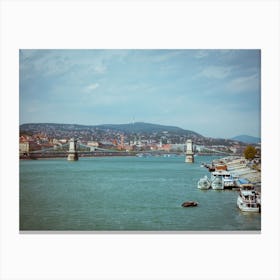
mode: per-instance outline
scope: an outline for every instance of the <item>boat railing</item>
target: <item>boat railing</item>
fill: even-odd
[[[246,205],[244,206],[251,208],[255,208],[259,207],[259,204],[257,203],[242,203]]]
[[[246,199],[243,195],[239,194],[239,195],[245,203],[256,203],[257,199],[256,197],[252,198],[253,199],[247,198]]]

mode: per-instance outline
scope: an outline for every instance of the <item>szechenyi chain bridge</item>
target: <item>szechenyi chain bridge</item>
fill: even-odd
[[[140,151],[142,150],[134,151],[128,151],[116,149],[108,149],[86,145],[77,140],[78,139],[71,138],[67,143],[56,146],[33,151],[20,152],[20,159],[28,159],[51,158],[66,158],[70,161],[76,161],[80,157],[89,157],[112,156],[130,156],[145,155],[143,156],[152,155],[163,155],[167,154],[172,155],[182,155],[184,152],[169,152],[162,150],[158,150]],[[185,160],[186,163],[193,163],[195,154],[193,142],[189,138],[185,145],[184,153],[186,157]],[[222,155],[226,155],[226,153],[213,149],[207,149],[209,153],[213,153]]]

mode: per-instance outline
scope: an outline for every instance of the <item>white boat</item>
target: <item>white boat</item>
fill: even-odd
[[[224,189],[223,179],[230,178],[231,176],[230,172],[223,170],[219,170],[211,173],[211,187],[214,189]]]
[[[202,177],[204,178],[199,179],[197,187],[200,189],[209,189],[211,187],[211,183],[207,176]]]
[[[237,205],[241,211],[248,212],[260,212],[261,209],[260,198],[258,197],[254,187],[252,184],[244,184],[240,186],[240,190],[239,195],[237,199]]]
[[[213,180],[211,181],[211,185],[212,189],[216,190],[220,190],[224,189],[223,181],[222,180],[222,176],[215,176]]]

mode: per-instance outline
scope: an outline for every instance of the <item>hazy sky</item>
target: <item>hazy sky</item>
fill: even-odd
[[[20,50],[19,55],[20,89],[20,123],[39,122],[73,123],[78,124],[116,124],[136,122],[145,122],[178,126],[182,128],[192,130],[205,136],[228,138],[242,134],[260,137],[260,66],[261,54],[259,50]]]

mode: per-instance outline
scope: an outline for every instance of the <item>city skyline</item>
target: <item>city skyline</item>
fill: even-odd
[[[180,50],[20,50],[19,57],[20,91],[20,124],[27,123],[71,123],[89,125],[130,123],[135,122],[144,122],[175,126],[194,131],[206,137],[229,138],[243,134],[260,137],[260,79],[261,55],[260,50]]]

